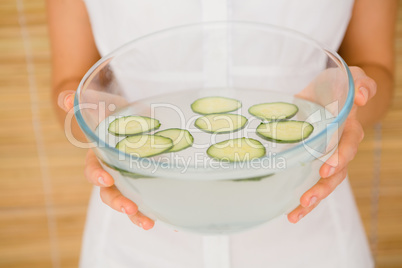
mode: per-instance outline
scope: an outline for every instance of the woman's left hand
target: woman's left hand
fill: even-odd
[[[321,167],[319,171],[321,178],[316,184],[301,196],[299,206],[287,215],[290,223],[296,223],[310,212],[325,198],[334,191],[337,186],[346,178],[348,165],[357,153],[357,149],[364,136],[363,128],[357,118],[357,110],[359,106],[363,106],[375,95],[377,88],[375,81],[366,75],[364,71],[358,67],[350,67],[354,79],[355,89],[355,97],[354,104],[350,113],[345,122],[343,133],[340,139],[337,150],[334,153]]]

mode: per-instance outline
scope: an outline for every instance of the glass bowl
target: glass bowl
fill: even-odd
[[[144,214],[171,226],[175,229],[208,234],[223,234],[241,231],[264,223],[295,208],[299,203],[300,196],[320,179],[319,169],[323,163],[335,150],[343,129],[344,122],[350,111],[354,100],[354,85],[350,71],[339,55],[305,35],[288,29],[264,24],[245,22],[211,22],[181,26],[165,30],[131,41],[100,60],[89,70],[80,83],[75,98],[75,115],[92,148],[105,169],[114,177],[117,188],[127,197],[133,200]],[[170,128],[181,128],[189,130],[194,137],[194,143],[192,147],[177,153],[167,153],[147,159],[126,154],[116,149],[115,144],[124,137],[113,136],[107,133],[107,125],[116,116],[131,114],[154,117],[162,121],[160,130]],[[255,129],[261,121],[248,113],[248,108],[254,104],[277,101],[295,103],[300,110],[292,120],[309,121],[315,128],[311,136],[298,143],[277,143],[263,140],[256,135]],[[245,128],[234,133],[209,135],[194,127],[194,120],[200,116],[190,110],[190,104],[197,99],[209,96],[220,96],[238,99],[243,105],[236,113],[246,116],[249,121]],[[232,163],[214,160],[206,155],[206,150],[211,144],[227,139],[240,137],[255,138],[263,143],[266,148],[267,155],[254,161]]]

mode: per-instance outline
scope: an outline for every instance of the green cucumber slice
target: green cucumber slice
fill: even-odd
[[[274,102],[272,103],[267,103],[257,104],[250,107],[248,111],[250,114],[260,119],[265,120],[277,120],[288,119],[294,116],[298,111],[298,107],[294,104],[283,102]]]
[[[128,177],[135,179],[151,179],[156,177],[152,177],[136,173],[134,173],[124,170],[113,165],[109,164],[101,159],[100,160],[101,162],[108,167],[117,171],[123,176]]]
[[[208,133],[213,133],[220,134],[233,132],[237,131],[241,129],[245,126],[247,122],[247,118],[241,115],[233,114],[211,114],[209,115],[203,116],[199,118],[195,121],[195,126],[200,129]]]
[[[195,101],[191,104],[191,108],[195,113],[202,114],[209,114],[224,113],[231,112],[237,110],[242,106],[241,102],[235,99],[223,97],[204,97],[206,98],[202,98]]]
[[[271,173],[271,174],[264,176],[255,177],[244,179],[236,179],[231,181],[238,182],[243,182],[256,181],[260,181],[264,179],[268,178],[274,175],[275,175],[275,173]]]
[[[188,130],[181,129],[175,128],[171,128],[173,129],[167,129],[158,132],[154,134],[157,135],[169,138],[173,141],[173,147],[167,152],[177,152],[192,146],[194,139],[193,137]]]
[[[127,116],[121,117],[116,119],[110,123],[108,129],[109,133],[119,136],[122,135],[126,136],[130,135],[134,135],[154,130],[159,128],[161,124],[160,124],[159,120],[148,117],[142,116]]]
[[[243,162],[262,157],[266,154],[266,150],[262,143],[254,139],[248,138],[242,138],[232,139],[223,141],[212,145],[208,148],[207,153],[209,156],[215,159],[220,160],[231,162]]]
[[[122,140],[116,145],[116,149],[129,154],[139,157],[149,157],[154,156],[168,151],[173,147],[173,143],[172,139],[166,137],[155,135],[142,134],[138,135],[130,136]]]
[[[274,121],[266,123],[262,123],[258,126],[256,130],[257,134],[264,139],[275,142],[280,143],[295,143],[303,140],[309,137],[315,128],[309,123],[304,121],[285,120],[280,121]]]

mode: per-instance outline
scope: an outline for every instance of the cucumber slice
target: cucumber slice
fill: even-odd
[[[195,126],[200,129],[208,133],[213,133],[220,134],[234,132],[241,129],[245,126],[247,122],[247,118],[241,115],[233,114],[212,114],[204,116],[198,118],[195,122]]]
[[[126,136],[130,135],[134,135],[154,130],[159,128],[161,124],[160,124],[159,120],[148,117],[142,116],[127,116],[121,117],[116,119],[110,123],[108,129],[109,133],[119,136],[122,135]]]
[[[256,181],[260,181],[264,179],[268,178],[276,174],[274,173],[264,176],[255,177],[244,179],[236,179],[231,181],[237,182],[241,182]]]
[[[274,121],[266,123],[262,123],[258,126],[256,130],[258,135],[263,138],[267,140],[279,143],[295,143],[303,140],[309,137],[315,128],[309,123],[304,121],[285,120],[280,121]]]
[[[225,113],[234,111],[238,109],[242,106],[241,102],[235,99],[223,97],[206,97],[197,100],[191,104],[191,108],[195,113],[204,114],[208,114]]]
[[[266,154],[266,150],[262,143],[254,139],[248,138],[242,138],[232,139],[223,141],[212,145],[208,148],[207,153],[209,156],[215,159],[220,160],[232,162],[243,162],[262,157]]]
[[[116,149],[129,154],[139,157],[148,157],[157,155],[166,152],[172,148],[173,148],[173,143],[172,139],[165,137],[154,135],[143,134],[139,135],[130,136],[122,140],[116,145]]]
[[[168,151],[171,152],[177,152],[192,146],[194,139],[193,137],[188,130],[181,129],[175,128],[171,128],[173,129],[168,129],[155,133],[155,135],[157,135],[169,138],[173,141],[173,145],[175,145]]]
[[[298,111],[298,107],[294,104],[282,102],[275,102],[273,103],[267,103],[257,104],[250,107],[248,111],[250,114],[260,119],[265,120],[275,120],[288,119],[294,116]]]

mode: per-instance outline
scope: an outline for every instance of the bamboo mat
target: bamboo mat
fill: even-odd
[[[87,204],[91,187],[83,176],[83,161],[85,152],[70,145],[54,116],[50,99],[50,58],[46,24],[44,0],[0,0],[0,169],[2,176],[0,180],[0,267],[77,267]],[[388,115],[381,124],[367,131],[359,152],[350,168],[350,176],[352,185],[365,227],[379,268],[402,267],[402,68],[402,1],[400,1],[396,46],[397,52],[397,69],[396,92],[392,107]]]

